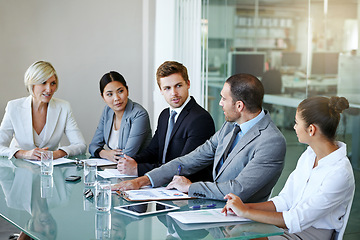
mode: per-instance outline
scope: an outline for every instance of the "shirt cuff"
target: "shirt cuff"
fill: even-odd
[[[152,179],[149,174],[146,173],[145,176],[147,176],[149,179],[151,183],[151,186],[154,187],[154,184]]]

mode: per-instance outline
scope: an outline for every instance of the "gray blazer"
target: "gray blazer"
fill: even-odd
[[[121,123],[120,127],[119,140],[119,149],[122,149],[125,154],[131,157],[136,154],[148,145],[151,139],[151,130],[149,116],[146,110],[139,104],[128,99],[128,103],[127,103]],[[109,106],[105,106],[97,128],[93,138],[89,147],[90,156],[99,157],[99,152],[103,149],[104,145],[108,143],[113,123],[114,112]]]
[[[151,179],[155,187],[163,185],[171,181],[172,177],[177,173],[178,166],[182,165],[182,175],[187,176],[213,163],[213,174],[214,182],[196,182],[192,184],[189,189],[189,195],[195,197],[223,200],[224,196],[229,193],[233,193],[237,195],[245,202],[258,202],[267,200],[283,169],[286,146],[285,140],[282,134],[272,121],[268,113],[265,111],[265,116],[243,136],[231,152],[221,168],[218,174],[216,174],[216,168],[232,135],[233,123],[225,122],[219,131],[218,131],[208,140],[190,153],[182,157],[177,158],[158,168],[147,173]]]

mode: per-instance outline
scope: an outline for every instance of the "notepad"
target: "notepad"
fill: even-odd
[[[161,200],[175,200],[190,199],[193,197],[190,197],[186,194],[179,191],[175,189],[168,190],[164,187],[160,187],[158,188],[148,188],[136,190],[130,190],[119,192],[121,191],[117,191],[118,194],[124,198],[129,201],[142,201]]]
[[[170,213],[168,215],[171,217],[184,224],[189,224],[210,223],[231,222],[242,222],[251,221],[251,220],[241,217],[237,216],[233,214],[228,214],[227,216],[223,213],[221,213],[222,208],[219,208],[215,209],[198,210],[190,211],[186,211]]]
[[[116,169],[106,169],[102,171],[98,171],[97,174],[102,177],[105,178],[119,178],[134,177],[138,177],[134,175],[130,175],[122,174]]]
[[[88,159],[84,159],[79,161],[84,162],[89,161],[96,162],[98,167],[105,166],[115,165],[118,163],[114,162],[110,161],[110,160],[99,158],[92,158]]]
[[[53,159],[53,164],[54,166],[68,163],[74,163],[75,161],[71,159],[63,158]],[[34,160],[24,159],[25,161],[41,166],[41,161],[39,160]]]

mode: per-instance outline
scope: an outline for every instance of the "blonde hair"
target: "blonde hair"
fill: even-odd
[[[29,93],[33,96],[33,86],[38,84],[42,84],[43,83],[53,76],[55,76],[56,82],[56,88],[55,92],[58,88],[58,77],[56,72],[54,68],[51,64],[51,63],[43,61],[37,61],[30,66],[25,73],[24,78],[24,83]]]

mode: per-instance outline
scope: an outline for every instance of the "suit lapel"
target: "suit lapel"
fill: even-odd
[[[118,146],[121,150],[122,149],[126,146],[120,146],[120,144],[125,144],[124,139],[124,133],[125,129],[130,129],[130,127],[124,127],[131,124],[129,124],[131,112],[133,108],[133,103],[129,98],[126,106],[123,115],[121,122],[120,128],[119,131],[119,135]]]
[[[174,136],[176,132],[179,128],[180,127],[182,122],[186,117],[189,113],[192,107],[195,102],[195,100],[191,97],[190,101],[189,101],[181,112],[176,121],[171,134],[169,142],[173,136]]]
[[[48,106],[47,113],[45,128],[46,129],[42,129],[45,130],[44,138],[42,142],[39,147],[41,148],[44,146],[48,145],[49,142],[52,135],[55,131],[56,126],[61,112],[61,108],[58,107],[56,103],[53,99],[51,99]]]
[[[27,139],[24,142],[34,143],[33,129],[32,118],[32,96],[28,96],[30,97],[27,97],[23,103],[22,103],[19,115],[20,117],[21,115],[22,123],[20,126],[24,129],[23,130],[24,135],[22,137]]]
[[[214,180],[216,180],[224,170],[238,154],[247,144],[253,141],[253,139],[254,139],[260,135],[260,131],[264,129],[265,129],[269,122],[268,115],[267,113],[265,116],[242,137],[232,151],[231,151],[226,160],[223,164],[216,177]],[[221,156],[222,157],[226,147],[230,140],[232,134],[232,130],[224,139],[228,140],[223,142],[225,143],[226,141],[226,145],[224,145],[224,149]],[[218,159],[216,164],[218,163],[220,159]]]
[[[104,126],[105,130],[104,128],[105,140],[106,144],[108,144],[109,140],[110,134],[112,127],[114,117],[114,113],[115,114],[111,108],[109,108],[109,111],[107,111],[106,123],[105,121]]]

